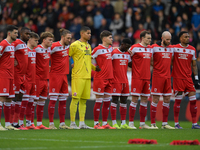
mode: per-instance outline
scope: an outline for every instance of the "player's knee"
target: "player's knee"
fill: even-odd
[[[118,102],[119,97],[117,96],[112,96],[112,98],[111,102],[117,104]]]

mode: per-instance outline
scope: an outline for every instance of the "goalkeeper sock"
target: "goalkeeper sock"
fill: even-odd
[[[80,122],[84,122],[85,120],[86,106],[87,99],[80,99],[79,106],[79,120]]]
[[[77,110],[77,107],[79,100],[78,98],[72,98],[70,106],[70,118],[71,122],[75,122],[75,118]]]

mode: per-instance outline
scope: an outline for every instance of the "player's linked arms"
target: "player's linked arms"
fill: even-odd
[[[96,69],[95,71],[100,72],[101,71],[101,67],[100,69],[98,65],[97,64]]]

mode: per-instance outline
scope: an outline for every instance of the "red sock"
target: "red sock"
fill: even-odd
[[[190,103],[190,110],[192,118],[192,123],[197,123],[197,111],[196,100],[196,96],[194,95],[195,96],[191,96],[189,97]]]
[[[10,118],[11,108],[11,102],[4,102],[4,110],[5,122],[10,122]]]
[[[31,121],[32,119],[32,110],[33,102],[31,102],[29,101],[27,105],[26,112],[26,120],[27,120]]]
[[[94,121],[98,121],[99,119],[100,110],[103,99],[104,98],[97,98],[93,109],[94,119]]]
[[[21,103],[23,102],[18,101],[16,102],[15,103],[15,107],[14,114],[14,118],[13,122],[16,123],[18,123],[21,109]]]
[[[31,123],[34,124],[34,118],[35,112],[34,114],[35,110],[35,107],[37,103],[38,102],[34,102],[32,106],[32,112]]]
[[[42,122],[43,117],[43,113],[45,102],[46,101],[39,101],[37,104],[36,112],[37,118],[37,122]]]
[[[14,117],[15,109],[15,102],[13,100],[11,103],[11,108],[10,121],[11,125],[14,121]]]
[[[0,123],[1,121],[2,108],[3,103],[0,101]]]
[[[180,104],[182,99],[182,95],[180,95],[176,96],[176,97],[174,105],[174,119],[175,123],[178,123],[179,121],[179,116],[180,108]]]
[[[105,122],[107,121],[108,116],[109,112],[110,100],[109,98],[109,101],[104,101],[103,100],[102,113],[102,121]],[[105,100],[105,98],[103,99]]]
[[[169,103],[164,103],[163,101],[163,110],[162,108],[163,114],[163,121],[161,121],[167,123],[168,121],[168,116],[170,107],[169,109]]]
[[[59,100],[58,113],[59,113],[60,123],[65,122],[66,106],[66,100],[62,101]]]
[[[129,107],[129,122],[133,122],[134,120],[135,113],[136,111],[137,103],[131,102],[131,103]]]
[[[139,112],[140,116],[140,122],[145,122],[145,118],[147,113],[147,103],[141,102],[140,104],[140,108]]]
[[[54,100],[50,100],[49,103],[48,108],[49,122],[53,122],[54,117],[55,107],[56,101]]]
[[[156,122],[155,123],[156,115],[157,107],[157,103],[152,102],[150,108],[150,114],[151,120],[151,124],[155,124]]]
[[[117,104],[112,102],[111,103],[110,111],[111,113],[111,118],[112,120],[116,120],[116,110]]]
[[[19,118],[20,120],[24,120],[24,116],[26,111],[26,109],[29,99],[27,98],[28,99],[23,99],[21,105],[20,113]],[[16,124],[18,122],[17,120]],[[15,120],[14,119],[14,121],[15,121]]]
[[[127,108],[127,104],[120,103],[120,112],[121,120],[126,120]]]

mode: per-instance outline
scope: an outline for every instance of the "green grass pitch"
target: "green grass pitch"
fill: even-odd
[[[170,146],[169,143],[173,140],[193,140],[197,139],[200,140],[200,130],[196,129],[191,129],[191,122],[180,122],[180,125],[185,129],[179,130],[165,130],[167,129],[151,130],[140,129],[134,130],[87,130],[82,129],[80,130],[39,130],[17,131],[0,131],[0,150],[59,150],[63,150],[80,149],[87,150],[112,149],[117,150],[132,149],[136,150],[138,149],[159,150],[163,150],[174,149],[178,150],[187,149],[192,150],[196,149],[200,150],[200,146]],[[135,138],[152,139],[156,139],[158,143],[157,145],[151,145],[127,144],[128,140]],[[86,125],[93,126],[93,120],[86,120]],[[48,126],[48,120],[44,118],[43,123],[44,125]],[[59,120],[56,119],[54,122],[57,128],[59,125]],[[139,128],[139,121],[135,121],[135,126]],[[161,122],[157,122],[157,125],[160,129],[161,125]],[[65,124],[69,125],[69,120],[67,120]],[[170,126],[174,124],[174,122],[169,122]],[[145,122],[150,125],[149,121]],[[1,125],[4,125],[3,121]],[[108,122],[111,124],[111,121]],[[117,122],[120,124],[120,121]]]

